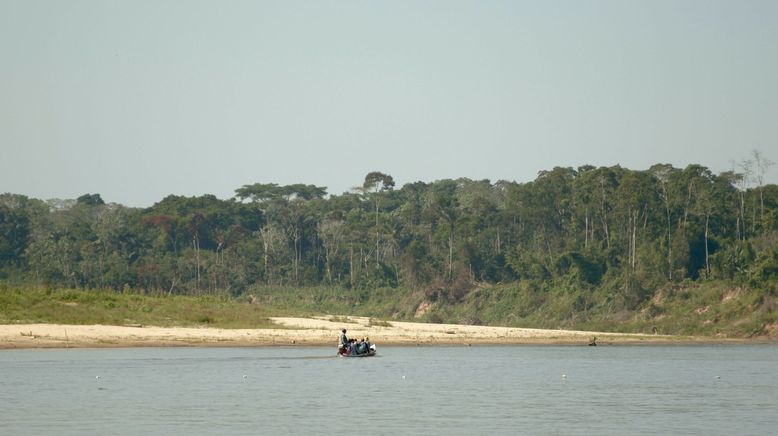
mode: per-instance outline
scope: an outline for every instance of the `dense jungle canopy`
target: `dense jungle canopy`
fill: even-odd
[[[391,175],[378,172],[368,173],[360,187],[341,195],[327,195],[326,188],[310,185],[251,184],[236,189],[234,198],[223,200],[209,194],[198,197],[168,196],[145,210],[104,202],[99,194],[86,194],[74,200],[41,200],[7,193],[0,196],[0,279],[6,282],[79,288],[132,289],[180,294],[229,293],[235,296],[262,285],[305,287],[324,285],[367,290],[379,287],[425,288],[432,297],[456,300],[478,284],[536,281],[583,291],[597,287],[610,287],[625,305],[635,305],[664,284],[719,279],[774,290],[778,275],[778,186],[762,184],[762,172],[714,174],[702,165],[690,165],[682,169],[659,163],[644,171],[615,167],[556,168],[542,172],[529,183],[463,179],[410,183],[396,189]]]

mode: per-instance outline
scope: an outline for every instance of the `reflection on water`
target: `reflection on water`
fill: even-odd
[[[0,435],[260,434],[323,434],[367,431],[373,434],[726,434],[772,434],[778,426],[778,349],[777,345],[568,347],[546,346],[497,347],[383,347],[379,346],[379,355],[373,358],[349,359],[334,357],[334,347],[256,348],[166,348],[79,350],[25,350],[0,352]]]

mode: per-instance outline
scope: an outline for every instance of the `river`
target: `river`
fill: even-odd
[[[663,434],[748,435],[774,434],[778,428],[778,345],[622,346],[550,346],[380,347],[378,356],[369,358],[335,358],[333,348],[312,347],[224,348],[159,348],[20,350],[0,351],[0,435],[245,435],[367,433],[374,435],[576,434],[587,435]]]

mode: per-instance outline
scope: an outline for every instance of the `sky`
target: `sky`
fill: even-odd
[[[0,0],[0,191],[43,199],[74,198],[86,193],[99,193],[105,201],[146,208],[168,195],[233,197],[235,188],[254,183],[313,184],[339,195],[361,185],[367,172],[379,171],[392,175],[397,184],[459,178],[528,182],[555,166],[621,166],[639,171],[659,162],[681,167],[697,162],[717,173],[735,168],[755,150],[778,162],[778,1],[729,0],[501,1],[386,1],[352,0],[337,1],[57,0]],[[768,183],[778,183],[778,165],[765,175]]]

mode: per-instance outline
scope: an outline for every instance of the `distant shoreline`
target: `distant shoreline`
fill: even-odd
[[[378,326],[370,325],[370,319],[359,317],[321,317],[317,318],[270,318],[279,328],[263,329],[239,329],[94,325],[34,324],[0,324],[0,349],[71,348],[177,347],[181,346],[234,347],[271,346],[335,346],[341,328],[346,328],[350,337],[367,337],[379,346],[406,345],[460,345],[588,345],[595,336],[597,345],[671,344],[776,343],[768,340],[634,334],[561,330],[528,329],[503,327],[397,322],[388,322]]]

